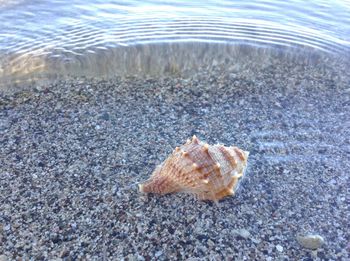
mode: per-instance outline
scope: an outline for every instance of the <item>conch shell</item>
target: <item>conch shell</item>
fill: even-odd
[[[223,198],[234,194],[239,180],[243,175],[247,165],[247,160],[249,153],[233,146],[227,147],[220,145],[209,145],[201,141],[194,135],[192,140],[188,140],[184,145],[177,147],[167,159],[155,169],[150,178],[142,184],[139,184],[140,191],[146,193],[153,193],[166,194],[176,192],[183,192],[193,194],[200,200],[211,200],[216,202]]]

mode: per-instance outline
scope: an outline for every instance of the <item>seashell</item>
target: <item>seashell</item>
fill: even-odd
[[[193,194],[200,200],[211,200],[216,202],[223,198],[234,194],[238,184],[239,179],[243,177],[247,164],[247,160],[249,153],[234,146],[228,147],[219,144],[213,145],[209,145],[201,141],[194,135],[192,140],[188,140],[184,145],[177,147],[167,159],[155,169],[150,178],[142,184],[139,184],[140,191],[146,193],[153,193],[166,194],[176,192],[181,192]]]

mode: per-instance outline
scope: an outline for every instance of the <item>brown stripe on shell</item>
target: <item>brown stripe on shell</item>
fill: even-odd
[[[234,156],[231,155],[230,151],[225,148],[224,146],[221,146],[220,145],[219,150],[227,161],[229,162],[232,168],[236,168],[237,167],[237,163],[234,157]]]
[[[215,194],[216,198],[222,198],[226,196],[232,195],[234,194],[234,190],[238,181],[238,178],[235,176],[233,176],[230,181],[226,188],[220,191]]]
[[[217,175],[215,176],[221,177],[221,173],[220,168],[218,169],[214,166],[217,164],[211,156],[208,149],[207,150],[206,146],[202,146],[198,144],[198,146],[192,146],[194,147],[188,157],[194,162],[196,159],[193,157],[197,154],[200,154],[201,152],[200,150],[204,149],[205,155],[204,153],[205,160],[204,158],[202,162],[206,162],[208,164],[203,165],[197,164],[196,172],[197,170],[201,175],[200,174],[200,179],[205,180],[210,176],[213,171]],[[208,169],[205,173],[204,169]]]
[[[232,190],[228,188],[224,188],[224,189],[216,193],[215,194],[215,198],[219,199],[230,195],[233,195],[233,191]]]
[[[178,167],[173,161],[172,163],[172,172],[175,176],[176,173],[178,173],[180,178],[181,187],[185,187],[187,184],[192,187],[196,186],[195,185],[195,183],[193,179],[188,175],[188,171],[185,171],[179,168]],[[192,160],[190,155],[191,155],[190,151],[187,150],[184,156],[182,152],[182,156],[184,161],[185,159],[187,163],[184,165],[188,166],[192,164],[193,160]]]
[[[236,147],[233,147],[234,150],[240,159],[241,161],[245,161],[246,159],[246,158],[242,151]]]

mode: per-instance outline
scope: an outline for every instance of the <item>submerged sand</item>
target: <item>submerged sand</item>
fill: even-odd
[[[0,259],[67,260],[154,260],[312,260],[344,260],[349,257],[350,143],[350,100],[349,77],[334,70],[319,70],[314,66],[276,62],[257,71],[242,68],[229,73],[223,68],[208,72],[204,71],[185,79],[181,77],[147,78],[118,78],[107,81],[87,79],[73,79],[42,87],[34,86],[31,90],[0,95]],[[139,194],[136,183],[146,180],[153,170],[172,150],[194,134],[210,143],[233,144],[250,152],[246,176],[235,196],[226,198],[217,206],[210,202],[201,202],[188,195],[180,194],[160,196]],[[309,234],[319,235],[325,242],[316,250],[307,249],[298,243],[297,236]]]

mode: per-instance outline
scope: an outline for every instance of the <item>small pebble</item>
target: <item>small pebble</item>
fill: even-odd
[[[276,247],[277,251],[282,252],[283,252],[283,247],[280,245],[276,245]]]
[[[250,237],[250,232],[248,230],[244,229],[237,229],[239,230],[234,230],[234,233],[238,236],[242,238],[247,239]]]
[[[143,256],[139,255],[137,255],[137,260],[140,261],[145,261],[145,258]]]
[[[159,252],[158,250],[155,254],[155,257],[160,257],[163,253],[161,249]]]
[[[324,243],[324,238],[319,235],[308,235],[304,236],[298,236],[297,239],[298,243],[305,248],[315,250],[321,247]]]

